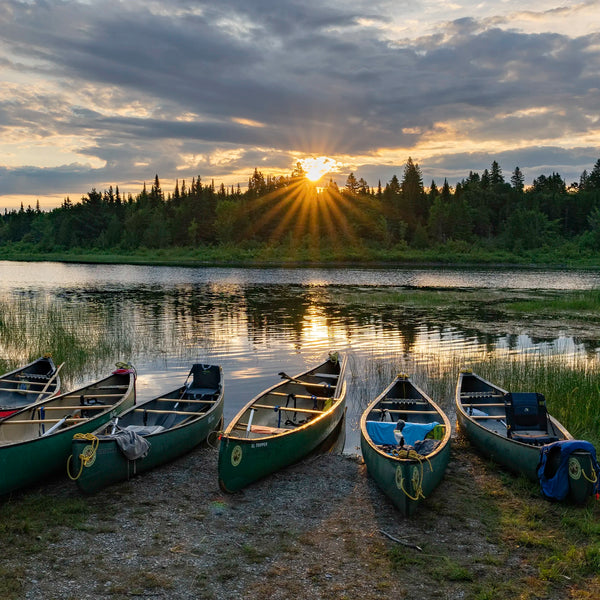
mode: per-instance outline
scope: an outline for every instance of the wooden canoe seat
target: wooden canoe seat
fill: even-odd
[[[461,398],[482,398],[486,397],[497,398],[503,398],[503,394],[496,394],[491,391],[478,391],[474,392],[461,392]]]
[[[391,414],[437,414],[437,411],[433,410],[434,409],[420,410],[396,409],[386,409],[374,408],[372,412],[387,412]]]
[[[289,429],[276,427],[260,425],[250,425],[250,432],[255,433],[272,435],[282,433],[290,430]]]
[[[503,415],[470,415],[470,418],[478,420],[494,419],[497,420],[505,420],[507,416]]]
[[[250,425],[250,432],[258,434],[271,435],[275,435],[291,431],[292,428],[275,427],[263,425]],[[239,422],[232,428],[234,429],[243,431],[248,432],[248,423]]]
[[[319,373],[315,373],[311,375],[314,377],[331,378],[339,379],[339,374]]]
[[[298,394],[291,394],[298,399],[305,399],[325,401],[334,399],[330,396],[317,396]],[[287,397],[291,395],[287,393],[283,392],[278,392],[274,391],[269,393],[269,395]]]
[[[260,404],[254,404],[249,408],[256,409],[263,409],[283,411],[290,412],[297,412],[311,414],[321,414],[323,411],[316,409],[311,409],[291,407],[275,406],[266,405]]]

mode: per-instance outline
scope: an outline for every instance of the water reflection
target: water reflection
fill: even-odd
[[[13,264],[0,263],[0,273],[10,271],[11,277],[0,280],[0,296],[5,304],[5,313],[19,312],[26,316],[14,321],[25,344],[20,350],[9,342],[10,332],[0,333],[0,351],[4,357],[21,359],[39,340],[42,320],[61,322],[71,346],[81,345],[87,351],[76,369],[65,364],[65,380],[73,386],[105,374],[117,360],[130,359],[139,370],[138,395],[143,400],[181,384],[193,362],[221,363],[226,375],[226,422],[252,397],[276,381],[278,371],[299,372],[324,358],[333,349],[350,353],[347,426],[347,446],[352,451],[357,445],[357,425],[361,409],[399,370],[409,369],[417,384],[428,390],[427,378],[456,373],[461,363],[483,355],[509,353],[523,355],[542,352],[570,358],[578,356],[597,361],[599,333],[581,338],[570,332],[568,322],[558,335],[522,321],[510,321],[490,305],[416,306],[375,293],[391,289],[388,282],[403,278],[415,282],[436,277],[436,285],[448,282],[448,271],[345,271],[346,284],[335,284],[341,277],[338,271],[330,272],[332,283],[320,273],[277,270],[173,269],[149,267],[105,267],[44,264],[45,278],[38,278],[42,266],[26,264],[26,272],[20,272]],[[493,277],[489,271],[458,275],[453,282],[458,288],[477,277],[480,284]],[[568,275],[575,285],[594,285],[596,274]],[[255,275],[259,281],[284,271],[288,281],[249,282]],[[532,281],[558,282],[557,274],[539,273]],[[495,277],[492,287],[506,285],[508,276],[504,271]],[[438,399],[449,411],[453,408],[450,394]],[[294,279],[308,279],[311,283],[293,283]],[[515,288],[523,281],[510,279]],[[44,350],[67,352],[50,347]]]

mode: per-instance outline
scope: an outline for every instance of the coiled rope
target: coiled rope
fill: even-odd
[[[404,477],[400,477],[399,487],[404,494],[411,500],[416,501],[420,499],[425,499],[422,487],[424,471],[423,464],[423,459],[426,460],[429,465],[431,471],[433,472],[433,468],[428,458],[419,454],[413,449],[408,450],[402,449],[394,452],[394,456],[404,459],[409,459],[417,461],[419,465],[419,469],[413,471],[411,480],[412,486],[416,493],[414,497],[404,488]]]
[[[83,471],[83,466],[87,467],[89,463],[93,462],[99,443],[99,439],[94,435],[90,433],[78,433],[73,436],[73,439],[83,439],[91,442],[91,446],[85,446],[83,451],[80,455],[79,453],[80,465],[79,471],[76,476],[71,475],[70,465],[73,455],[69,455],[67,462],[67,474],[70,479],[74,481],[78,479]]]
[[[593,479],[589,478],[586,473],[584,468],[582,467],[581,471],[584,478],[589,482],[595,485],[598,481],[596,470],[595,470],[593,466],[591,471],[593,478]]]

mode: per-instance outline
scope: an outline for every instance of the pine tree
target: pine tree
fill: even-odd
[[[494,186],[504,183],[504,179],[502,174],[502,170],[498,163],[495,160],[492,162],[490,178],[490,183]]]
[[[518,166],[517,166],[513,172],[511,179],[511,184],[513,188],[518,192],[522,192],[524,188],[524,178],[523,174]]]

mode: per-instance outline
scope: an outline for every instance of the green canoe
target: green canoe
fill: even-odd
[[[75,433],[88,433],[135,403],[135,371],[131,368],[119,368],[108,377],[72,392],[66,393],[19,410],[0,422],[0,496],[32,484],[64,469],[71,451],[71,441]]]
[[[221,366],[195,364],[192,368],[183,386],[132,408],[93,432],[92,436],[74,436],[72,444],[72,459],[69,465],[69,475],[83,492],[92,493],[108,485],[129,479],[136,475],[168,462],[191,450],[205,440],[211,432],[219,428],[222,421],[224,398],[224,381]]]
[[[48,399],[60,393],[60,381],[59,372],[62,365],[57,368],[49,355],[45,355],[19,368],[0,376],[0,419],[10,415],[20,409],[42,400]]]
[[[221,437],[218,466],[219,486],[226,492],[234,492],[263,477],[298,461],[318,448],[330,437],[344,416],[346,387],[344,381],[346,358],[334,353],[323,363],[294,377],[279,373],[283,380],[255,397],[236,415]]]
[[[522,473],[533,481],[538,481],[538,468],[543,447],[558,441],[570,441],[574,439],[563,425],[546,412],[545,400],[541,394],[512,394],[482,378],[469,370],[464,370],[459,374],[456,390],[456,405],[458,425],[467,438],[481,453],[515,473]],[[567,499],[575,503],[584,503],[593,492],[596,478],[594,460],[588,451],[577,451],[572,454],[569,460],[569,490]],[[532,397],[534,401],[530,406],[525,406],[521,413],[539,412],[539,421],[535,426],[530,415],[527,426],[522,428],[514,424],[513,410],[507,403],[508,399],[515,396]]]
[[[435,402],[413,383],[407,375],[399,375],[363,412],[360,423],[361,449],[368,473],[404,516],[411,515],[422,501],[431,494],[443,477],[449,460],[450,450],[451,425],[448,418]],[[399,446],[393,430],[399,431],[403,443]]]

